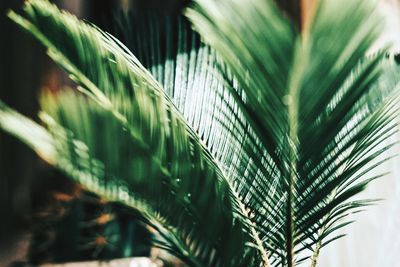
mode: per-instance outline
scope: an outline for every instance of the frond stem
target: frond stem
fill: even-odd
[[[293,204],[295,203],[296,183],[298,175],[297,171],[298,155],[298,142],[299,108],[299,99],[301,84],[301,79],[303,72],[302,62],[305,62],[303,57],[307,55],[305,48],[304,43],[299,43],[293,64],[293,76],[290,77],[288,95],[285,96],[288,113],[288,128],[289,134],[287,142],[287,147],[288,163],[286,167],[288,197],[286,203],[287,215],[286,228],[287,232],[286,243],[286,254],[288,267],[293,267],[295,264],[294,256],[295,231],[296,233],[295,224],[295,217]]]
[[[242,214],[245,216],[249,226],[252,238],[254,239],[256,247],[260,254],[263,262],[262,263],[262,267],[271,267],[266,249],[264,247],[263,243],[258,234],[256,230],[256,226],[252,220],[250,218],[249,213],[246,209],[245,205],[241,200],[238,194],[234,189],[230,182],[227,182],[230,186],[232,193],[234,196],[238,204]]]
[[[321,248],[322,248],[322,239],[319,239],[316,244],[315,249],[314,251],[311,259],[311,263],[310,267],[316,267]],[[322,230],[321,228],[320,234],[324,232],[325,231],[324,227]]]
[[[318,260],[321,248],[322,248],[322,241],[323,241],[321,237],[327,229],[327,224],[325,223],[323,227],[320,230],[318,234],[318,240],[315,246],[315,248],[311,259],[311,263],[310,267],[316,267],[317,265]],[[331,194],[329,197],[329,201],[333,201],[335,198],[337,194],[337,189],[335,189]],[[330,211],[323,219],[324,221],[331,216],[332,213]]]

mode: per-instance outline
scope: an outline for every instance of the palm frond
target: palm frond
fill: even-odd
[[[248,183],[253,183],[252,177],[261,175],[254,163],[259,164],[259,155],[254,154],[254,151],[247,151],[246,144],[251,145],[257,149],[258,141],[248,124],[247,120],[233,97],[229,92],[231,86],[236,86],[236,82],[231,80],[229,85],[224,82],[219,72],[221,61],[215,51],[201,41],[197,33],[192,31],[186,19],[181,17],[176,18],[168,16],[159,18],[146,14],[142,16],[132,15],[124,18],[119,25],[119,29],[114,31],[117,36],[125,41],[127,45],[147,67],[163,86],[166,92],[183,115],[209,149],[212,154],[221,164],[231,183],[235,184],[242,179],[247,179]],[[241,200],[249,197],[245,190],[251,190],[249,185],[241,183],[240,195],[236,197]],[[254,216],[250,208],[246,205],[241,204],[249,217]],[[264,197],[268,197],[268,193],[263,191]],[[143,44],[142,40],[147,40]]]
[[[87,146],[80,141],[72,138],[72,133],[69,131],[69,137],[66,129],[59,125],[49,116],[43,113],[41,115],[43,121],[52,126],[51,131],[39,125],[33,121],[2,104],[0,108],[0,125],[3,130],[18,138],[33,149],[40,157],[50,164],[58,168],[90,190],[112,201],[118,201],[140,212],[145,222],[161,233],[164,237],[168,238],[168,246],[172,246],[181,239],[175,236],[175,231],[171,226],[166,229],[164,218],[157,212],[152,209],[147,203],[136,197],[130,196],[126,184],[116,181],[110,181],[107,187],[104,184],[101,179],[104,175],[104,164],[94,158],[88,158],[87,150]],[[178,246],[174,251],[179,255],[185,248]],[[79,168],[73,164],[78,164],[79,161]],[[73,157],[74,163],[70,162]],[[166,232],[169,236],[164,236]],[[181,258],[185,258],[183,254]],[[188,252],[183,253],[188,255]]]
[[[196,28],[210,45],[216,50],[228,67],[222,67],[228,84],[237,79],[239,86],[232,86],[231,94],[235,97],[258,143],[245,143],[245,150],[253,156],[248,168],[256,174],[241,178],[235,188],[239,195],[244,194],[245,205],[249,206],[254,214],[252,219],[260,231],[262,240],[271,252],[273,265],[291,266],[303,259],[297,258],[298,253],[308,249],[315,250],[317,255],[323,239],[348,223],[339,223],[348,214],[370,202],[348,201],[353,196],[362,191],[371,180],[367,178],[368,172],[385,160],[377,161],[378,156],[388,150],[393,144],[382,147],[376,145],[390,137],[397,131],[394,119],[397,114],[393,101],[384,102],[385,91],[395,89],[394,85],[384,88],[378,78],[382,69],[394,69],[393,62],[384,61],[380,54],[368,59],[364,58],[370,46],[378,37],[381,24],[372,4],[357,0],[345,5],[342,1],[320,1],[310,27],[300,35],[296,34],[271,1],[218,1],[198,0],[187,13]]]

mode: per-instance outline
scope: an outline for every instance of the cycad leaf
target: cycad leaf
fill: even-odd
[[[389,149],[393,143],[380,148],[376,145],[390,137],[397,131],[394,119],[397,113],[393,101],[386,102],[387,91],[395,89],[394,85],[385,85],[385,77],[377,81],[383,67],[386,71],[396,69],[391,60],[382,60],[382,53],[365,60],[365,55],[373,42],[377,39],[381,24],[372,4],[365,1],[354,1],[350,4],[339,1],[321,0],[316,10],[314,18],[304,32],[297,36],[271,1],[253,0],[244,2],[228,1],[198,0],[187,13],[194,26],[229,66],[226,75],[228,83],[232,81],[230,71],[238,82],[240,90],[231,90],[256,137],[257,145],[245,143],[245,151],[254,156],[254,165],[248,167],[256,169],[257,175],[242,178],[235,188],[240,196],[244,190],[245,202],[254,213],[252,219],[260,231],[260,235],[271,252],[274,266],[293,266],[297,260],[296,254],[312,247],[335,230],[340,217],[360,207],[359,202],[348,202],[348,199],[361,192],[372,179],[368,179],[368,172],[386,160],[376,161],[377,157]],[[390,78],[396,84],[399,78]]]
[[[139,211],[147,223],[158,231],[167,239],[169,246],[178,245],[173,251],[179,256],[185,259],[187,253],[179,254],[185,251],[184,247],[178,246],[183,244],[178,243],[174,244],[174,241],[179,241],[179,237],[174,236],[176,233],[174,229],[170,227],[166,230],[165,220],[160,214],[152,209],[148,204],[137,197],[130,195],[126,185],[121,181],[115,180],[109,181],[108,190],[104,186],[104,182],[100,180],[104,175],[104,164],[100,161],[94,158],[89,158],[87,147],[84,143],[73,138],[70,131],[69,136],[66,130],[55,122],[52,118],[42,112],[41,117],[52,126],[50,131],[2,104],[0,112],[0,127],[5,131],[16,137],[32,148],[40,157],[50,164],[58,168],[93,192],[97,193],[110,200],[120,202]],[[191,262],[189,257],[186,261]],[[76,163],[71,162],[72,160]]]
[[[137,17],[132,15],[120,23],[120,30],[116,31],[117,36],[126,42],[128,47],[141,59],[164,87],[172,100],[209,148],[214,157],[220,161],[222,166],[229,175],[228,179],[234,184],[239,184],[240,198],[249,201],[247,192],[255,188],[263,195],[267,197],[269,192],[264,191],[262,187],[254,187],[258,184],[251,177],[263,175],[260,172],[260,152],[257,139],[234,98],[229,92],[236,83],[230,84],[225,84],[219,72],[220,60],[212,49],[201,42],[198,35],[192,31],[185,18],[157,17],[146,15]],[[247,212],[250,217],[254,215],[253,211],[247,207]],[[261,206],[260,210],[265,214],[266,206]],[[268,220],[267,216],[260,216],[259,220]],[[250,145],[255,151],[246,151]],[[141,40],[147,40],[145,47]],[[152,56],[150,61],[148,53]]]

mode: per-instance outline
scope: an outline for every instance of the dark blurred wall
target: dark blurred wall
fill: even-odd
[[[41,68],[44,55],[43,51],[37,43],[31,38],[16,27],[6,16],[6,12],[10,9],[17,10],[22,4],[23,0],[1,0],[0,15],[0,99],[21,112],[32,117],[36,114],[37,104],[37,90],[39,86]],[[16,140],[0,132],[0,214],[1,218],[0,229],[0,254],[5,251],[4,245],[10,246],[14,238],[20,229],[26,229],[27,219],[30,208],[30,184],[36,172],[37,161],[36,157],[32,153]]]
[[[37,100],[40,87],[46,85],[54,89],[68,82],[66,77],[47,57],[44,49],[39,43],[13,23],[6,15],[7,11],[11,9],[18,12],[22,8],[23,0],[0,0],[0,99],[8,105],[27,116],[36,119],[38,108]],[[31,221],[33,206],[41,198],[45,199],[49,186],[43,180],[53,179],[49,173],[48,167],[36,157],[36,155],[15,139],[0,131],[0,265],[2,265],[2,257],[14,249],[14,244],[26,238],[27,234],[32,229],[35,222]],[[81,0],[67,0],[62,6],[80,16],[86,10],[91,10],[89,5],[82,6]],[[63,1],[54,1],[58,4]]]

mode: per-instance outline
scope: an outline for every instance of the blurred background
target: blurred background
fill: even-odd
[[[13,262],[21,262],[30,261],[37,264],[52,261],[62,262],[72,256],[77,260],[120,258],[127,256],[151,257],[153,252],[148,245],[149,233],[145,226],[141,225],[132,214],[127,215],[121,207],[110,205],[103,200],[85,192],[39,160],[33,153],[16,140],[0,132],[0,266],[7,266]],[[400,169],[397,162],[393,161],[381,167],[392,172],[390,176],[376,183],[363,194],[367,198],[385,198],[380,204],[370,208],[367,212],[357,216],[357,222],[346,229],[349,236],[327,247],[322,253],[320,267],[351,267],[400,266],[396,257],[400,249],[400,233],[397,229],[400,224]],[[0,0],[0,99],[6,103],[29,117],[36,118],[38,106],[37,99],[39,90],[44,87],[55,91],[64,86],[72,86],[67,76],[49,60],[43,48],[28,35],[19,29],[5,15],[8,9],[19,10],[24,0]],[[117,11],[130,9],[138,12],[175,13],[184,7],[188,1],[167,0],[59,0],[54,2],[61,7],[106,29],[113,23]],[[82,222],[90,222],[101,217],[107,222],[112,219],[116,222],[107,230],[100,220],[95,229],[112,233],[122,232],[127,233],[127,239],[134,241],[130,250],[120,255],[114,251],[100,246],[102,240],[82,226]],[[372,50],[378,50],[387,40],[392,40],[394,44],[393,53],[400,51],[400,4],[398,0],[380,0],[380,8],[386,18],[386,30],[382,34],[382,38]],[[77,232],[88,240],[67,239]],[[72,244],[88,244],[72,252]],[[67,229],[63,236],[59,236],[57,229]],[[284,7],[291,1],[280,0],[280,4]],[[67,255],[59,252],[56,256],[54,251],[64,251]],[[86,214],[93,214],[93,218],[87,218]]]

